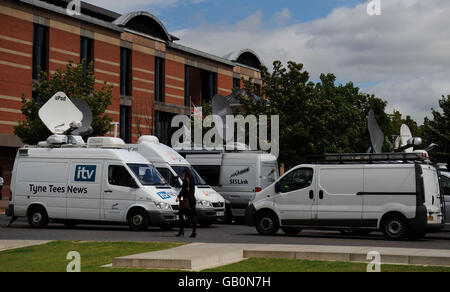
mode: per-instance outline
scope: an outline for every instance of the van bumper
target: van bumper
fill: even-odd
[[[8,208],[6,210],[6,216],[10,217],[14,217],[14,204],[10,204]]]
[[[202,222],[206,222],[213,223],[217,221],[217,213],[215,209],[213,208],[196,208],[196,214],[198,221]]]
[[[425,231],[427,230],[428,214],[426,206],[418,206],[417,209],[416,213],[416,217],[414,219],[410,219],[408,220],[409,222],[410,230],[414,232],[418,232]]]
[[[149,216],[151,225],[160,226],[158,225],[163,225],[172,224],[178,221],[176,214],[172,211],[164,211],[155,210],[151,211],[148,211]]]
[[[253,204],[250,203],[247,208],[245,212],[245,219],[246,225],[250,226],[254,226],[254,218],[256,213],[256,209]]]

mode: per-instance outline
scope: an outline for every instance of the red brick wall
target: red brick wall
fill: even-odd
[[[9,186],[10,186],[11,177],[14,161],[15,156],[18,149],[6,147],[0,147],[0,151],[3,155],[0,155],[0,167],[3,171],[2,177],[4,178],[4,187],[2,192],[2,196],[1,198],[5,199],[9,199],[10,195],[10,190]]]
[[[133,98],[132,105],[132,128],[131,130],[132,142],[136,142],[141,135],[149,135],[153,133],[153,123],[154,101],[155,97],[154,92],[155,85],[154,82],[155,78],[154,74],[155,70],[155,56],[153,55],[137,51],[133,51],[132,54],[132,80],[132,94]]]

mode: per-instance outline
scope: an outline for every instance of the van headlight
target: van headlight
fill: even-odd
[[[162,210],[171,210],[171,205],[167,203],[163,202],[157,202],[155,203],[158,208]]]
[[[197,201],[197,205],[201,207],[213,207],[212,203],[210,201],[200,200],[201,201]]]

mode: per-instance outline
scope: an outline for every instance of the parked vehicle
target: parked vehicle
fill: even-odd
[[[445,171],[441,171],[441,185],[443,193],[443,195],[445,199],[445,218],[446,224],[450,224],[450,172]]]
[[[195,151],[177,150],[195,169],[205,180],[208,185],[210,185],[226,199],[230,202],[231,207],[228,211],[231,217],[242,220],[245,219],[245,211],[250,201],[254,199],[255,195],[274,182],[279,176],[278,165],[276,157],[270,154],[258,151],[244,151],[236,152],[214,151]]]
[[[130,144],[127,146],[134,149],[152,163],[162,175],[178,193],[181,189],[182,180],[181,179],[182,173],[185,168],[189,168],[194,176],[196,187],[195,195],[197,200],[197,205],[196,210],[198,221],[201,225],[206,226],[210,225],[218,221],[224,221],[225,215],[225,200],[221,195],[208,185],[205,182],[202,178],[193,168],[190,163],[174,150],[168,146],[159,142],[158,138],[153,136],[141,136],[137,144]]]
[[[7,215],[14,217],[27,217],[31,227],[44,228],[50,221],[61,222],[71,227],[79,223],[100,223],[104,222],[127,223],[132,230],[144,230],[150,225],[165,228],[177,222],[177,212],[176,193],[152,165],[143,157],[139,153],[122,149],[126,145],[118,138],[89,138],[87,147],[26,147],[19,149],[15,161],[12,176],[12,199]]]
[[[347,229],[364,231],[381,230],[387,239],[419,238],[424,236],[428,227],[437,227],[442,226],[443,213],[436,166],[422,160],[420,155],[415,153],[395,153],[393,154],[347,154],[327,156],[325,162],[300,165],[292,169],[273,184],[258,194],[246,210],[246,220],[248,225],[255,226],[259,233],[265,235],[274,235],[280,228],[288,235],[298,234],[302,228]]]

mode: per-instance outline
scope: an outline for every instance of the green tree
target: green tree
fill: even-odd
[[[433,109],[432,110],[433,119],[425,118],[423,129],[423,133],[424,139],[426,144],[435,143],[440,146],[434,151],[430,153],[431,157],[440,162],[446,163],[450,165],[450,95],[446,96],[448,97],[443,96],[439,103],[441,111]]]
[[[350,82],[344,85],[336,85],[336,77],[332,74],[322,74],[318,83],[310,81],[309,73],[303,69],[303,65],[293,62],[288,62],[286,69],[280,61],[274,61],[272,73],[266,67],[262,68],[263,87],[261,89],[261,94],[270,100],[270,107],[263,101],[254,102],[254,100],[241,95],[240,99],[243,106],[243,113],[258,115],[279,115],[280,121],[280,154],[279,161],[288,166],[294,165],[307,157],[314,154],[321,155],[325,153],[366,152],[370,144],[366,121],[368,113],[371,108],[375,111],[379,124],[384,131],[389,128],[390,122],[389,117],[385,112],[386,102],[372,95],[364,94]],[[254,94],[254,87],[251,80],[244,80],[246,93]],[[386,139],[386,148],[388,148],[388,139]]]
[[[21,109],[22,113],[25,117],[25,121],[19,123],[14,129],[15,134],[26,144],[35,144],[41,141],[45,141],[51,133],[41,121],[39,118],[38,113],[40,106],[46,102],[57,92],[62,91],[70,98],[80,98],[86,101],[92,110],[93,116],[93,121],[92,126],[94,130],[91,136],[103,136],[110,130],[112,118],[104,114],[108,106],[111,105],[112,89],[113,87],[105,82],[101,89],[94,89],[95,81],[92,62],[88,66],[84,60],[79,64],[75,64],[71,61],[66,65],[65,70],[58,69],[54,74],[49,76],[46,72],[40,71],[39,79],[34,88],[38,98],[28,98],[22,93],[22,105]]]

